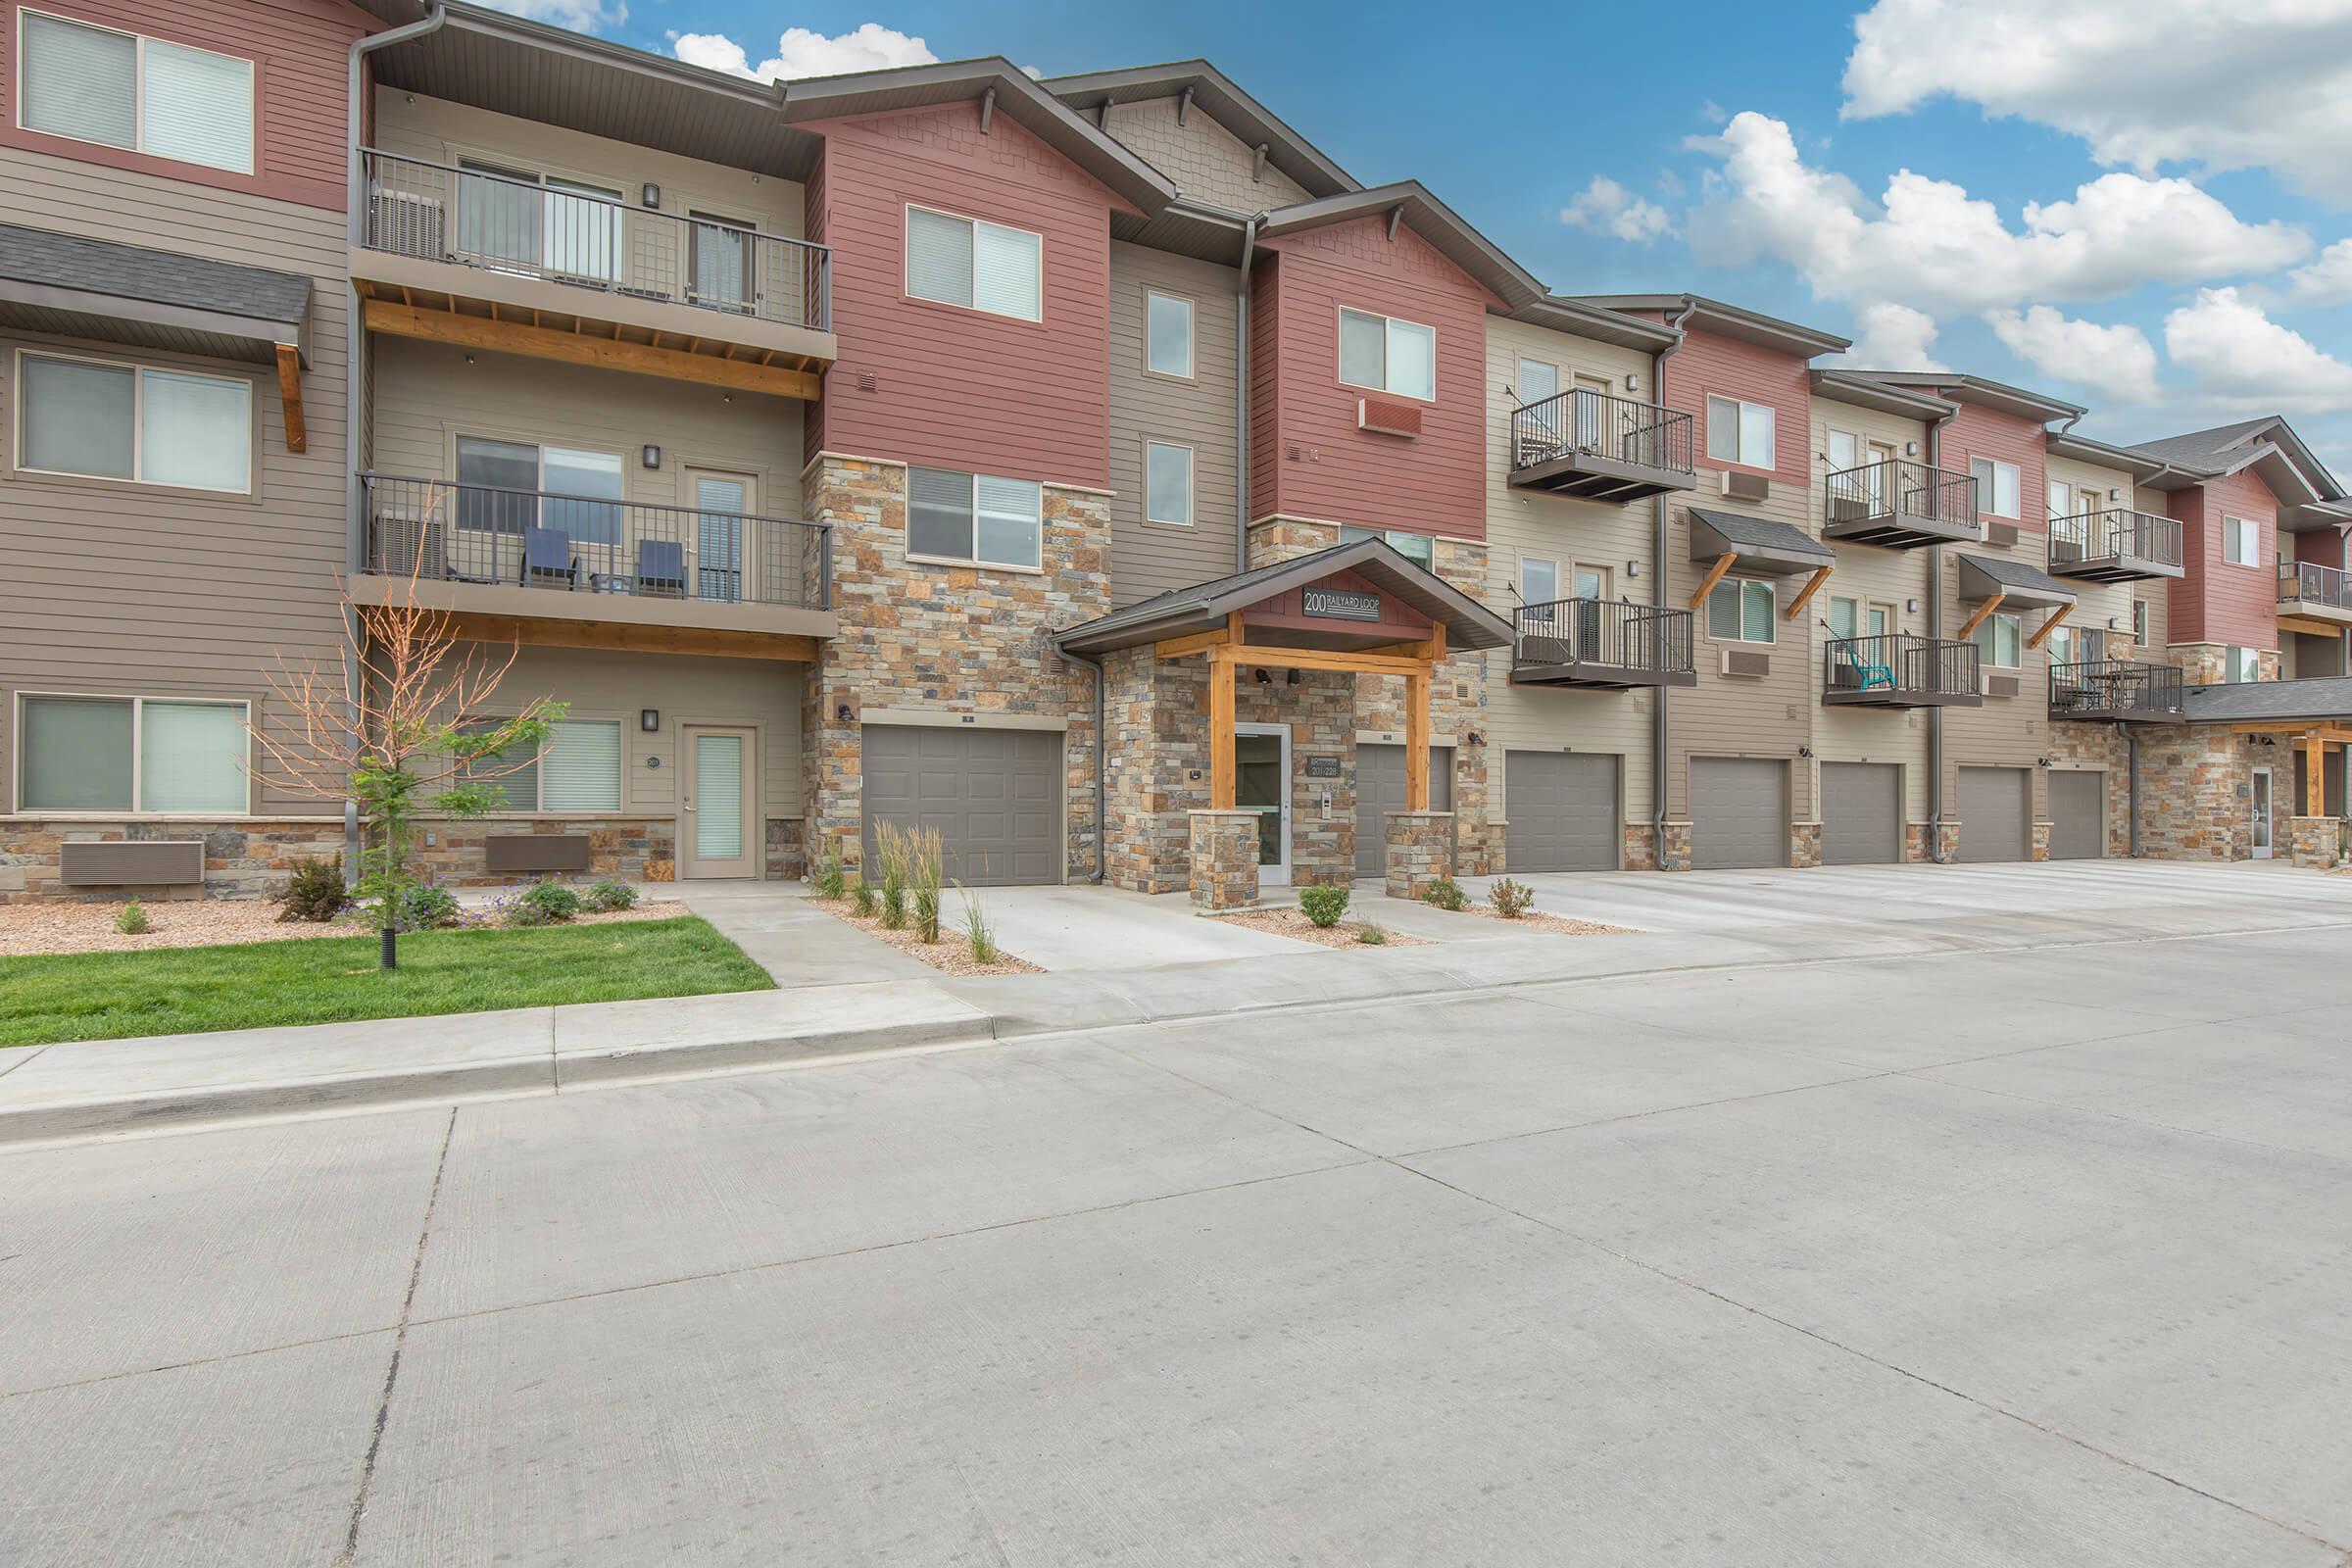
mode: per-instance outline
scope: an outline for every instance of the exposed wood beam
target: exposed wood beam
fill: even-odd
[[[1403,207],[1399,205],[1391,209],[1387,216],[1386,238],[1389,243],[1394,243],[1403,213]]]
[[[1432,626],[1432,636],[1428,639],[1394,643],[1363,648],[1352,652],[1360,656],[1404,658],[1417,660],[1440,661],[1446,657],[1446,629],[1442,623]]]
[[[1186,126],[1196,90],[1193,86],[1186,86],[1180,98],[1177,116],[1177,125],[1182,128]]]
[[[1996,592],[1984,601],[1958,631],[1957,640],[1968,641],[1978,628],[1996,611],[2005,598],[2004,594]]]
[[[1215,630],[1192,634],[1181,637],[1161,640],[1154,645],[1155,657],[1162,660],[1171,660],[1210,651],[1230,642],[1231,636],[1228,630],[1221,628]]]
[[[281,343],[275,346],[276,366],[283,415],[285,444],[289,452],[300,453],[307,451],[307,432],[299,352],[294,345]]]
[[[1260,143],[1253,148],[1252,157],[1252,182],[1261,182],[1270,148],[1268,144]]]
[[[2339,637],[2347,630],[2347,623],[2338,623],[2308,616],[2278,615],[2277,623],[2279,629],[2327,637]]]
[[[1227,641],[1236,648],[1242,646],[1247,642],[1244,612],[1238,609],[1228,612],[1226,625]]]
[[[2231,726],[2233,733],[2249,735],[2267,734],[2302,737],[2315,735],[2325,743],[2352,745],[2352,727],[2332,722],[2316,724],[2310,720],[2247,723]]]
[[[1406,677],[1406,809],[1421,813],[1430,809],[1431,679],[1427,665],[1420,672]]]
[[[2320,731],[2314,730],[2304,737],[2303,744],[2306,762],[2304,814],[2310,816],[2325,815],[2325,774],[2326,747]]]
[[[1365,674],[1410,676],[1429,673],[1430,661],[1343,651],[1267,646],[1227,644],[1214,651],[1214,657],[1227,662],[1280,668],[1311,669]]]
[[[1689,601],[1689,608],[1694,611],[1698,610],[1727,573],[1737,558],[1735,553],[1727,553],[1720,556],[1713,564],[1703,579]]]
[[[1806,584],[1799,592],[1784,614],[1784,620],[1793,621],[1832,574],[1834,568],[1828,564],[1816,569]]]
[[[982,100],[979,118],[979,129],[981,134],[988,135],[992,130],[994,113],[997,101],[997,88],[993,86],[986,89]]]
[[[809,636],[546,617],[530,617],[459,612],[451,616],[453,631],[459,637],[478,641],[578,649],[597,649],[754,659],[813,663],[818,658],[819,640]]]
[[[2028,649],[2039,649],[2050,636],[2071,614],[2076,606],[2070,604],[2059,606],[2039,629],[2027,640]]]
[[[364,303],[364,320],[369,329],[392,334],[592,367],[811,401],[818,397],[819,379],[814,373],[719,360],[663,348],[594,338],[571,332],[459,316],[441,316],[378,299]]]
[[[1212,809],[1230,809],[1236,805],[1236,670],[1228,656],[1230,649],[1218,648],[1210,665],[1209,766],[1209,805]]]

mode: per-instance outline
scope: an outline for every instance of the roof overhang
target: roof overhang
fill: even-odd
[[[1268,239],[1361,219],[1394,214],[1512,311],[1547,298],[1543,284],[1416,181],[1406,181],[1295,204],[1269,213],[1260,227],[1260,237]]]
[[[1929,371],[1882,371],[1857,369],[1854,374],[1891,386],[1927,390],[1946,400],[1969,403],[2038,422],[2082,417],[2088,412],[2083,407],[1978,376]]]
[[[2047,454],[2127,472],[2136,483],[2150,484],[2157,488],[2177,488],[2191,481],[2169,465],[2144,453],[2118,447],[2077,435],[2054,431],[2045,438],[2045,449]],[[2153,483],[2169,473],[2176,477],[2179,483],[2169,486]]]
[[[1098,113],[1108,105],[1189,95],[1188,111],[1202,112],[1250,148],[1265,147],[1266,161],[1312,196],[1318,197],[1362,189],[1358,181],[1205,60],[1192,60],[1047,78],[1041,85],[1074,109]]]
[[[2352,677],[2312,677],[2304,679],[2190,686],[2184,691],[2182,719],[2190,723],[2268,723],[2280,721],[2352,722]]]
[[[2053,609],[2078,604],[2079,594],[2036,567],[2012,560],[1955,553],[1959,568],[1959,602],[1980,603],[1997,596],[2005,608],[2040,608]]]
[[[1577,296],[1577,302],[1622,313],[1658,313],[1670,318],[1689,311],[1685,326],[1804,358],[1850,349],[1851,341],[1841,336],[1764,315],[1718,300],[1687,293]]]
[[[246,362],[272,363],[286,350],[307,365],[313,283],[307,276],[228,264],[177,253],[0,223],[0,322],[27,329]]]
[[[1543,299],[1509,311],[1508,318],[1599,342],[1654,354],[1677,345],[1685,334],[1662,322],[1610,310],[1567,297],[1548,295]]]
[[[1901,416],[1933,420],[1943,418],[1956,412],[1956,405],[1923,391],[1896,386],[1851,371],[1817,368],[1809,372],[1816,397]]]
[[[1249,216],[1180,195],[1163,210],[1151,216],[1114,211],[1110,221],[1112,239],[1236,268],[1243,262],[1243,242]]]
[[[1690,560],[1710,564],[1732,555],[1734,567],[1751,574],[1786,576],[1834,566],[1837,558],[1834,549],[1794,526],[1785,522],[1692,506],[1690,510]]]

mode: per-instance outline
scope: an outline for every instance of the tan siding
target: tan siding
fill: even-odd
[[[2080,595],[2080,602],[2068,625],[2104,630],[2113,616],[2116,628],[2107,634],[2111,643],[2126,641],[2131,636],[2133,598],[2144,597],[2153,601],[2152,625],[2158,634],[2155,657],[2161,657],[2162,605],[2166,596],[2164,582],[2102,584],[2062,578]],[[2121,507],[2166,514],[2163,495],[2155,491],[2137,498],[2130,474],[2052,455],[2046,459],[2047,478],[2096,490],[2101,507]],[[2111,489],[2120,493],[2120,500],[2104,499]]]
[[[1113,243],[1110,255],[1110,478],[1113,536],[1111,559],[1112,604],[1119,607],[1235,570],[1237,368],[1238,270],[1121,243]],[[1147,438],[1190,445],[1195,451],[1194,522],[1188,527],[1144,521],[1143,447]],[[1145,366],[1145,298],[1150,289],[1190,298],[1195,307],[1195,367],[1189,381],[1147,372]]]
[[[1306,192],[1269,163],[1258,179],[1252,180],[1253,151],[1197,106],[1181,127],[1176,122],[1180,99],[1169,97],[1113,105],[1108,112],[1106,131],[1167,175],[1186,195],[1247,214],[1306,200]]]

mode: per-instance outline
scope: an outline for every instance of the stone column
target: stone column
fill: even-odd
[[[2032,861],[2039,862],[2049,860],[2049,847],[2052,824],[2047,821],[2037,820],[2031,824],[2031,840],[2029,857]]]
[[[1664,824],[1665,838],[1660,851],[1656,869],[1669,872],[1686,872],[1692,869],[1693,861],[1692,838],[1694,825],[1689,820],[1669,820]]]
[[[1199,808],[1190,810],[1190,892],[1196,910],[1218,911],[1248,907],[1256,904],[1259,892],[1258,812],[1252,810]]]
[[[1452,875],[1453,813],[1445,811],[1391,811],[1385,816],[1386,895],[1395,898],[1421,900],[1433,882]]]
[[[1822,864],[1822,840],[1823,824],[1818,821],[1798,821],[1791,823],[1789,835],[1789,864],[1791,868],[1816,868]]]
[[[2330,869],[2337,865],[2341,858],[2342,824],[2337,817],[2297,815],[2289,819],[2289,839],[2293,863],[2298,866]]]

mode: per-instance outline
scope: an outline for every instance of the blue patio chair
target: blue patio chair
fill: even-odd
[[[682,544],[674,540],[643,540],[638,544],[635,593],[642,596],[680,598],[684,597],[685,575]]]
[[[1844,660],[1851,672],[1858,677],[1857,690],[1894,689],[1895,683],[1891,669],[1887,664],[1865,662],[1857,653],[1854,639],[1845,639],[1840,645]]]
[[[549,585],[569,588],[576,585],[576,567],[569,536],[561,530],[532,526],[525,533],[523,579],[525,585]]]

